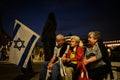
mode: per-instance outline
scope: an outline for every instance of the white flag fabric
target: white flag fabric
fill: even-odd
[[[60,73],[62,77],[66,76],[67,75],[65,70],[65,66],[64,66],[62,61],[60,57],[59,58],[60,69]]]
[[[13,39],[12,44],[10,50],[9,62],[17,65],[21,67],[22,67],[26,68],[28,61],[31,55],[33,49],[37,41],[40,37],[40,36],[25,25],[19,21],[17,20],[15,20],[15,23],[13,33]]]

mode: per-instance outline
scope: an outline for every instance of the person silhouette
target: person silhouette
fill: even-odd
[[[50,13],[49,13],[46,23],[45,23],[41,37],[41,42],[42,40],[43,44],[45,55],[44,54],[45,58],[45,61],[50,61],[51,57],[52,59],[54,49],[56,42],[55,44],[56,40],[56,29],[57,25],[55,15],[56,14],[52,12]]]

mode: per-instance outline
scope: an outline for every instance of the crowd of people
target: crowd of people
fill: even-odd
[[[82,41],[79,36],[75,35],[73,35],[70,37],[70,41],[66,42],[64,35],[60,34],[56,35],[55,30],[56,32],[56,26],[57,26],[54,13],[50,13],[44,27],[41,39],[42,43],[43,41],[44,55],[45,60],[43,63],[41,67],[39,78],[39,80],[102,80],[107,79],[107,75],[110,74],[111,80],[115,79],[114,78],[111,67],[111,63],[109,57],[107,49],[103,43],[102,41],[101,34],[99,31],[92,31],[88,33],[88,43],[85,47],[84,45],[82,42]],[[21,68],[21,72],[24,74],[28,73],[27,71],[34,74],[34,70],[32,69],[31,58],[30,58],[28,62],[28,64],[26,68]],[[0,46],[0,57],[1,59],[5,59],[6,58],[5,56],[6,54],[4,46]]]
[[[99,31],[92,31],[88,33],[88,43],[85,47],[84,45],[82,42],[82,41],[79,36],[75,35],[71,35],[70,40],[71,41],[66,42],[64,35],[60,34],[56,35],[56,31],[57,25],[55,15],[54,13],[50,13],[44,26],[41,38],[41,42],[43,42],[44,53],[44,57],[45,59],[42,66],[41,67],[40,73],[39,80],[102,80],[107,79],[107,75],[110,74],[111,80],[115,79],[114,78],[111,67],[111,63],[109,57],[107,49],[103,43],[102,41],[101,34]],[[28,65],[29,67],[29,64]]]
[[[102,80],[106,79],[107,80],[107,75],[110,74],[111,80],[115,79],[114,78],[111,67],[111,65],[107,49],[104,45],[102,41],[101,34],[99,31],[92,31],[88,33],[88,45],[86,46],[81,46],[79,45],[81,41],[79,36],[75,35],[71,36],[71,41],[69,42],[65,42],[64,36],[62,34],[58,34],[56,37],[56,41],[57,45],[54,48],[54,50],[52,58],[51,57],[50,61],[45,61],[42,66],[40,73],[39,80],[62,80],[60,79],[67,80]],[[65,74],[63,77],[61,73],[61,67],[59,58],[60,60],[61,58],[64,67],[63,68],[62,70],[64,71],[65,68]]]

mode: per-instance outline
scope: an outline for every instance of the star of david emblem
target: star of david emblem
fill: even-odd
[[[20,52],[21,48],[25,48],[24,43],[24,41],[19,38],[16,40],[14,40],[15,46],[14,44],[14,48],[17,48]]]

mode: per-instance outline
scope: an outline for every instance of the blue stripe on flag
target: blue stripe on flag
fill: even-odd
[[[23,66],[24,63],[28,55],[30,49],[32,45],[32,44],[36,38],[36,37],[37,36],[33,35],[30,40],[26,48],[24,53],[23,54],[19,63],[18,66]]]
[[[13,40],[18,31],[21,26],[20,24],[16,24],[16,26],[13,32],[13,36],[12,38]]]

